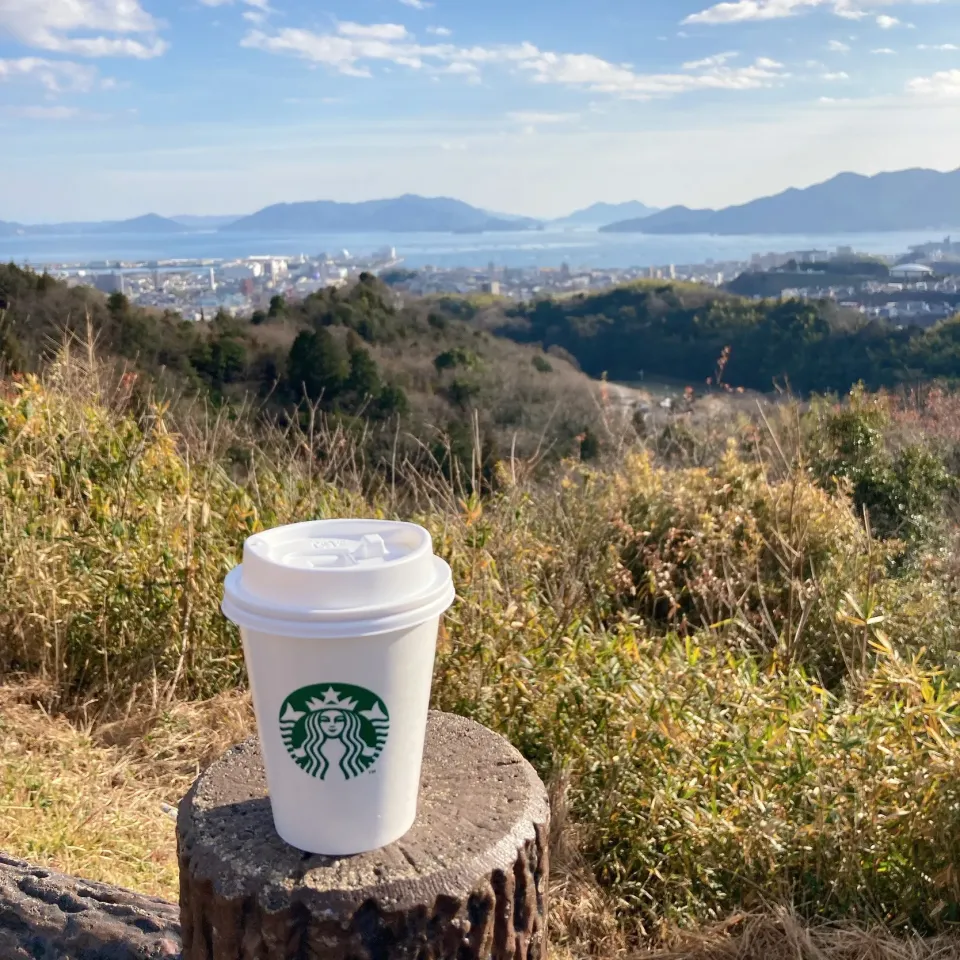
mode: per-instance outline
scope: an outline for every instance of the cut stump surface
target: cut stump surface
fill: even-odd
[[[478,724],[452,715],[431,713],[428,724],[417,823],[401,841],[376,851],[345,858],[308,855],[284,843],[274,829],[259,746],[254,738],[230,750],[201,776],[181,805],[178,822],[183,960],[482,960],[537,960],[545,954],[549,808],[545,789],[533,769],[509,743]]]

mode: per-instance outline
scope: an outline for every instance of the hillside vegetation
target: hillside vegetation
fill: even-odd
[[[924,380],[960,378],[960,318],[949,319],[925,330],[913,327],[900,329],[881,321],[869,321],[832,303],[795,300],[750,300],[691,284],[640,282],[597,294],[528,303],[486,315],[486,326],[519,342],[567,350],[588,374],[633,382],[642,376],[664,376],[700,385],[717,374],[717,359],[729,348],[724,377],[728,384],[764,391],[787,385],[797,392],[845,392],[858,381],[873,389]]]
[[[584,433],[596,437],[600,428],[595,385],[561,357],[546,357],[538,347],[518,346],[472,327],[452,313],[419,301],[403,307],[388,289],[369,274],[345,291],[329,288],[294,304],[274,296],[269,308],[242,319],[220,313],[199,324],[135,307],[119,293],[107,298],[88,288],[70,288],[47,276],[0,264],[0,364],[10,372],[36,372],[70,340],[94,338],[100,355],[143,375],[147,391],[157,382],[170,396],[203,397],[220,407],[254,406],[285,423],[298,408],[303,418],[310,407],[334,415],[356,434],[363,434],[365,455],[382,463],[395,460],[398,434],[406,455],[425,445],[432,456],[445,447],[447,456],[469,461],[475,437],[479,436],[485,463],[512,450],[521,457],[538,453],[551,460],[576,452]]]
[[[243,538],[262,528],[305,518],[368,515],[410,518],[426,525],[453,569],[459,595],[440,642],[434,704],[474,717],[510,737],[554,787],[558,822],[559,938],[579,954],[635,943],[659,944],[765,903],[782,902],[801,915],[936,931],[960,915],[954,868],[960,853],[960,749],[954,532],[950,524],[958,443],[955,397],[934,393],[904,403],[857,393],[845,407],[783,408],[767,428],[745,420],[705,436],[680,420],[666,430],[688,432],[667,462],[654,452],[663,437],[624,449],[601,467],[569,459],[550,478],[535,478],[521,461],[496,462],[496,492],[483,497],[417,460],[398,463],[398,483],[370,474],[348,431],[323,414],[307,434],[295,422],[281,432],[223,415],[205,426],[175,422],[163,406],[137,400],[92,359],[75,353],[45,372],[5,383],[0,409],[0,671],[33,680],[31,698],[97,728],[117,719],[139,731],[131,745],[161,787],[163,769],[183,770],[183,754],[209,757],[196,727],[182,728],[180,703],[221,695],[246,684],[238,635],[217,610],[223,576],[239,559]],[[97,810],[116,811],[109,792],[78,820],[64,813],[75,775],[40,762],[13,730],[17,753],[0,793],[0,845],[53,862],[76,862]],[[88,862],[115,879],[144,882],[134,824],[116,857],[103,850]],[[158,872],[150,886],[170,895],[169,872]],[[94,742],[115,743],[116,722]],[[159,749],[176,731],[182,747]]]
[[[223,577],[240,559],[244,538],[267,527],[312,518],[377,515],[425,524],[453,571],[458,594],[439,641],[434,706],[470,716],[504,734],[538,767],[554,798],[552,937],[567,957],[624,955],[639,948],[675,948],[678,956],[915,957],[960,950],[953,926],[960,917],[960,680],[957,533],[960,397],[937,387],[893,396],[856,389],[840,403],[816,398],[708,420],[684,413],[625,435],[622,413],[602,390],[596,410],[599,450],[581,440],[549,468],[539,455],[486,454],[476,429],[472,455],[454,461],[409,430],[409,414],[394,412],[395,460],[371,459],[363,412],[323,397],[284,418],[265,415],[270,405],[246,408],[231,396],[240,379],[214,388],[193,360],[183,370],[211,390],[208,403],[180,404],[151,388],[145,367],[135,375],[75,345],[0,381],[0,677],[0,738],[7,759],[0,776],[0,850],[176,897],[174,826],[160,804],[175,804],[199,767],[252,728],[240,638],[219,611]],[[264,329],[294,345],[306,333],[361,338],[386,383],[391,353],[436,329],[446,351],[407,358],[435,382],[469,366],[459,352],[476,342],[528,357],[441,313],[403,341],[388,339],[407,315],[389,306],[369,281],[348,294],[277,311],[230,336],[252,345]],[[176,333],[210,343],[228,335],[210,327]],[[308,311],[341,311],[341,323],[314,322]],[[128,322],[117,309],[100,330]]]

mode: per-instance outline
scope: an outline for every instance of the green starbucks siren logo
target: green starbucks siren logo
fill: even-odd
[[[385,705],[379,697],[364,688],[345,684],[330,683],[304,687],[294,692],[284,701],[279,718],[282,738],[287,750],[296,763],[309,774],[322,780],[341,776],[348,781],[368,770],[381,754],[388,736],[389,716]]]

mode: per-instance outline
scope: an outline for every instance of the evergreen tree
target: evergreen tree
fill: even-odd
[[[291,389],[295,396],[302,396],[304,392],[310,400],[322,400],[327,404],[332,404],[343,390],[350,373],[350,362],[344,347],[326,328],[318,330],[301,332],[292,345],[288,361],[288,376]]]
[[[361,402],[368,398],[377,397],[381,390],[381,383],[379,370],[375,361],[369,351],[360,346],[354,346],[349,353],[350,372],[347,382],[347,389],[356,395],[357,400]]]

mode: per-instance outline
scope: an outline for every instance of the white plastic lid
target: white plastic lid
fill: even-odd
[[[352,519],[307,522],[273,529],[250,537],[244,544],[243,563],[227,575],[222,610],[227,617],[242,627],[283,636],[302,637],[347,637],[378,634],[414,626],[445,611],[455,598],[451,572],[446,562],[434,555],[430,534],[417,524]]]

